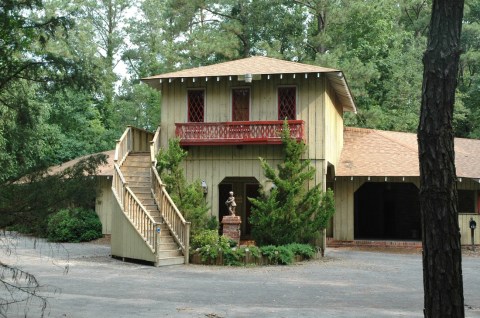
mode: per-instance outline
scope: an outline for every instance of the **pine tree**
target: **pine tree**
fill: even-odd
[[[283,163],[279,165],[277,171],[269,165],[265,159],[259,158],[265,175],[274,185],[269,192],[262,188],[260,199],[249,198],[253,205],[250,220],[252,227],[252,235],[259,245],[271,244],[278,245],[293,243],[312,243],[326,226],[328,221],[334,212],[334,205],[333,192],[329,189],[325,194],[321,190],[319,184],[310,189],[307,188],[308,181],[313,179],[315,171],[309,160],[302,159],[302,155],[306,150],[305,142],[298,142],[290,137],[290,129],[285,121],[282,133],[282,141],[285,151],[285,158]]]

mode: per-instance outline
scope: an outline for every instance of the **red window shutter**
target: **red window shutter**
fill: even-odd
[[[204,111],[205,105],[204,94],[204,90],[188,90],[188,122],[204,122]]]
[[[285,120],[283,119],[292,120],[296,119],[296,87],[279,87],[278,90],[278,120]]]

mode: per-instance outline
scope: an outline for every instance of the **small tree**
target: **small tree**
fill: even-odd
[[[187,221],[191,222],[191,238],[201,230],[207,228],[210,223],[207,213],[209,208],[204,197],[202,188],[199,181],[188,184],[186,180],[183,168],[181,167],[181,163],[188,154],[188,152],[181,148],[180,144],[178,139],[170,139],[168,149],[160,149],[157,158],[157,169],[163,181],[166,185],[166,189],[169,194]]]
[[[285,121],[282,133],[282,142],[285,149],[285,158],[283,163],[278,166],[278,172],[268,164],[266,160],[259,158],[265,175],[274,185],[269,194],[262,187],[260,199],[249,198],[253,205],[250,220],[252,227],[252,235],[257,242],[262,245],[269,244],[280,245],[292,243],[312,243],[326,227],[329,219],[334,213],[334,203],[333,192],[329,190],[323,194],[319,184],[308,190],[307,185],[308,181],[313,179],[316,170],[311,166],[310,161],[301,158],[306,149],[305,143],[296,141],[290,137],[290,129]]]

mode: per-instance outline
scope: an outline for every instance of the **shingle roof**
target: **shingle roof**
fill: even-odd
[[[412,133],[397,132],[368,129],[345,127],[344,132],[344,143],[342,153],[336,171],[336,176],[419,176],[418,150],[417,135]],[[455,149],[456,171],[458,177],[462,177],[476,179],[480,179],[480,158],[476,155],[480,153],[480,140],[459,138],[455,138]]]
[[[235,76],[249,74],[258,74],[262,75],[271,74],[315,73],[338,72],[339,70],[312,65],[259,56],[252,57],[225,62],[211,65],[188,69],[152,76],[142,79],[145,81],[152,79],[184,78],[193,77],[227,76]]]
[[[97,176],[112,176],[114,171],[114,158],[115,150],[111,150],[102,152],[100,153],[107,155],[107,163],[103,164],[98,167]],[[52,167],[48,169],[49,173],[54,174],[62,171],[67,168],[71,167],[77,163],[82,160],[92,155],[87,155],[69,161],[56,166]]]
[[[350,90],[343,74],[340,70],[313,65],[299,63],[261,56],[256,56],[211,65],[188,69],[142,78],[141,80],[153,87],[157,87],[156,82],[163,79],[210,77],[235,76],[244,76],[245,74],[260,75],[285,74],[325,73],[328,79],[332,85],[345,111],[349,111],[356,112],[356,107],[351,94]]]

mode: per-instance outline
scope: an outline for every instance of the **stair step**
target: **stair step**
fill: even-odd
[[[173,250],[178,249],[178,245],[174,242],[172,243],[160,243],[159,245],[159,249],[162,250]]]
[[[184,258],[183,256],[179,256],[177,257],[170,257],[158,259],[158,260],[155,265],[158,266],[180,265],[183,264],[184,264]]]
[[[123,166],[120,168],[124,173],[129,172],[146,172],[150,173],[150,168],[146,167],[130,166]]]
[[[150,169],[151,165],[151,163],[150,162],[134,161],[128,161],[128,160],[124,162],[121,167],[122,169],[129,168],[135,168],[146,169]]]
[[[169,235],[170,236],[160,236],[160,244],[177,244],[174,239],[173,236]]]
[[[161,250],[157,251],[157,256],[160,258],[175,257],[179,256],[183,257],[183,255],[181,251],[177,249],[172,249],[170,250]]]
[[[150,152],[148,151],[137,151],[135,152],[130,152],[129,155],[132,156],[150,156]]]
[[[144,200],[153,199],[151,192],[149,193],[135,193],[138,198],[142,201]]]
[[[128,177],[146,177],[150,178],[150,172],[148,171],[138,170],[120,169],[122,170],[122,174],[127,178]]]
[[[141,179],[143,180],[134,180],[128,181],[130,187],[146,187],[150,188],[151,186],[151,182],[148,181],[150,180]]]
[[[125,179],[127,183],[134,182],[149,182],[150,184],[150,176],[125,176],[124,174]]]
[[[139,194],[151,194],[151,191],[150,187],[142,187],[130,186],[130,188],[136,195]]]
[[[148,198],[150,199],[144,199],[143,198],[142,203],[146,208],[149,207],[156,206],[155,202],[153,198]]]
[[[153,199],[150,198],[146,199],[145,198],[141,200],[141,201],[143,205],[148,212],[160,212],[155,202],[152,202]],[[145,204],[145,203],[149,203],[150,204]]]

